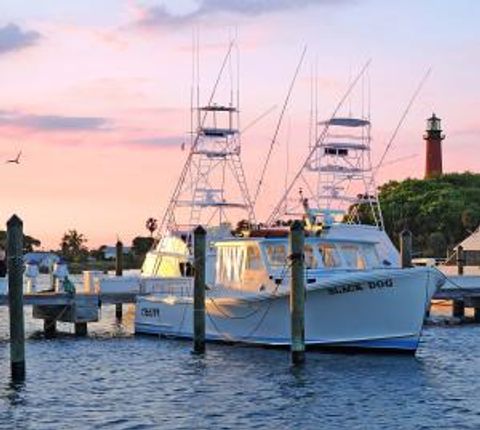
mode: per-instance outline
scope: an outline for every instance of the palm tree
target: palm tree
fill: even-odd
[[[88,241],[83,234],[79,233],[74,229],[65,232],[62,238],[60,246],[62,254],[67,260],[72,260],[77,259],[83,255],[84,255],[87,250],[84,244]]]
[[[157,229],[158,225],[157,219],[151,217],[147,219],[146,223],[146,227],[147,229],[150,233],[150,237],[152,237],[154,231]]]

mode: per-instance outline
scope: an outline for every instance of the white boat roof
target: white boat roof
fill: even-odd
[[[234,129],[226,128],[224,128],[205,127],[200,129],[201,134],[208,137],[225,137],[233,135],[238,133],[238,130]]]
[[[479,228],[475,231],[455,248],[457,250],[458,246],[462,246],[464,250],[471,251],[480,251],[480,228]]]
[[[337,117],[335,118],[331,118],[330,120],[319,122],[319,125],[340,126],[347,127],[363,127],[369,125],[370,125],[370,121],[364,119],[354,118],[347,118]]]
[[[283,237],[239,237],[223,238],[215,241],[215,246],[244,246],[250,243],[283,243],[288,242],[288,236]],[[379,243],[378,238],[366,237],[334,237],[309,235],[305,237],[305,243],[313,242],[314,241],[324,243],[350,243],[373,244]]]
[[[350,149],[365,150],[369,149],[367,145],[359,143],[347,142],[325,142],[319,145],[319,146],[327,148],[340,149]]]

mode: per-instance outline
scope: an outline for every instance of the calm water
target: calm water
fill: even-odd
[[[480,429],[480,326],[444,327],[430,327],[425,330],[422,345],[415,358],[409,357],[328,354],[316,352],[308,353],[305,368],[291,369],[287,351],[216,345],[208,345],[206,357],[191,356],[191,344],[186,342],[134,336],[131,310],[122,325],[115,324],[113,307],[105,307],[102,312],[102,322],[89,325],[89,337],[81,339],[74,338],[71,325],[60,324],[59,328],[67,332],[54,340],[45,340],[41,334],[42,323],[27,317],[27,379],[23,385],[15,387],[10,384],[7,309],[3,306],[0,310],[0,429],[19,429],[103,429],[146,429],[155,428],[178,429],[256,428],[295,429],[345,428],[354,429],[426,429],[431,428]]]

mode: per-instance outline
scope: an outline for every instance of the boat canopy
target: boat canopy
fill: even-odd
[[[238,130],[229,128],[207,128],[205,127],[200,129],[200,133],[208,137],[226,137],[234,135],[238,133]]]
[[[233,106],[225,106],[219,105],[213,104],[215,105],[211,105],[200,107],[199,109],[200,111],[209,112],[237,112],[237,108]]]
[[[362,127],[370,125],[370,121],[364,119],[352,118],[342,118],[338,117],[336,118],[332,118],[329,120],[320,122],[319,125],[339,126],[348,127]]]

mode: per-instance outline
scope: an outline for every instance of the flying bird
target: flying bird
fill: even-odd
[[[20,157],[22,153],[22,151],[19,151],[19,152],[16,157],[17,158],[7,160],[6,163],[9,163],[20,164]]]

